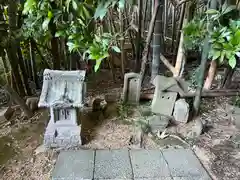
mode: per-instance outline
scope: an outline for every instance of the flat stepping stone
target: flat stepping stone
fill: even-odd
[[[168,150],[163,150],[163,155],[166,160],[168,163],[171,174],[174,180],[211,180],[211,179],[204,168],[203,167],[200,162],[194,154],[192,150],[186,149],[170,149]]]
[[[134,179],[158,179],[162,177],[170,177],[170,172],[168,168],[167,164],[160,150],[131,150],[130,153],[134,177]]]
[[[59,155],[54,169],[52,175],[52,180],[212,180],[195,155],[192,150],[182,149],[153,150],[140,149],[136,150],[121,149],[122,150],[89,150],[67,151],[62,151]]]
[[[125,180],[132,179],[133,176],[132,171],[129,155],[129,153],[127,149],[123,149],[121,150],[97,150],[96,153],[95,162],[94,179],[100,180],[102,179],[106,179],[110,180],[114,179]]]
[[[81,151],[62,151],[59,155],[54,169],[52,175],[52,180],[91,180],[93,179],[94,161],[94,151],[92,150],[83,150]]]

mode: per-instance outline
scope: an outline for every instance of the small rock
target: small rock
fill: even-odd
[[[38,109],[38,105],[39,99],[38,97],[29,97],[31,98],[27,98],[26,103],[26,104],[30,109],[32,111],[36,111]]]
[[[175,104],[173,114],[174,120],[181,123],[187,123],[189,116],[189,105],[186,101],[185,99],[180,99],[176,101]]]
[[[35,151],[35,155],[37,155],[37,154],[45,152],[46,150],[45,146],[43,144],[39,146],[35,149],[34,153]]]
[[[202,134],[203,128],[203,124],[200,118],[197,118],[188,123],[183,125],[179,125],[177,128],[177,133],[186,138],[193,139],[198,137]]]
[[[171,119],[171,117],[169,117],[161,115],[156,115],[152,116],[148,119],[149,125],[151,129],[151,132],[155,134],[156,133],[159,131],[162,132],[165,130],[169,123]]]
[[[14,110],[9,106],[10,107],[5,107],[0,109],[0,123],[1,123],[5,122],[9,120],[13,114]]]
[[[135,148],[141,148],[142,146],[143,137],[143,133],[141,129],[139,127],[135,132],[130,138],[130,142],[129,140],[131,146],[133,146]]]

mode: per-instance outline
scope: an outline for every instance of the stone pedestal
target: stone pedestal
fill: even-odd
[[[73,147],[81,145],[81,139],[80,137],[81,127],[77,126],[70,126],[60,127],[56,127],[49,125],[48,124],[44,137],[44,146],[48,148],[52,148],[57,147],[64,148]]]

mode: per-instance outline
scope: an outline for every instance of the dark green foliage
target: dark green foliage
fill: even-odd
[[[203,46],[203,41],[206,36],[210,37],[209,41],[210,43],[210,49],[208,57],[213,60],[218,60],[219,64],[228,63],[233,69],[236,65],[236,58],[240,56],[240,19],[236,19],[240,16],[236,16],[237,13],[239,13],[235,6],[228,6],[226,2],[219,11],[214,9],[208,9],[205,14],[199,17],[196,17],[191,21],[183,28],[184,34],[184,40],[185,48],[189,50],[197,50],[201,51]],[[212,31],[208,30],[208,25],[212,25]]]

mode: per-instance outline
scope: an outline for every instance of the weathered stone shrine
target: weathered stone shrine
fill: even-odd
[[[85,71],[67,71],[53,70],[45,69],[43,76],[44,78],[42,90],[38,106],[50,108],[50,120],[47,126],[44,137],[44,145],[47,147],[69,147],[76,146],[81,144],[80,132],[81,130],[77,123],[77,119],[78,109],[83,107],[84,103],[84,99],[86,90],[86,86],[84,81],[85,77]]]

